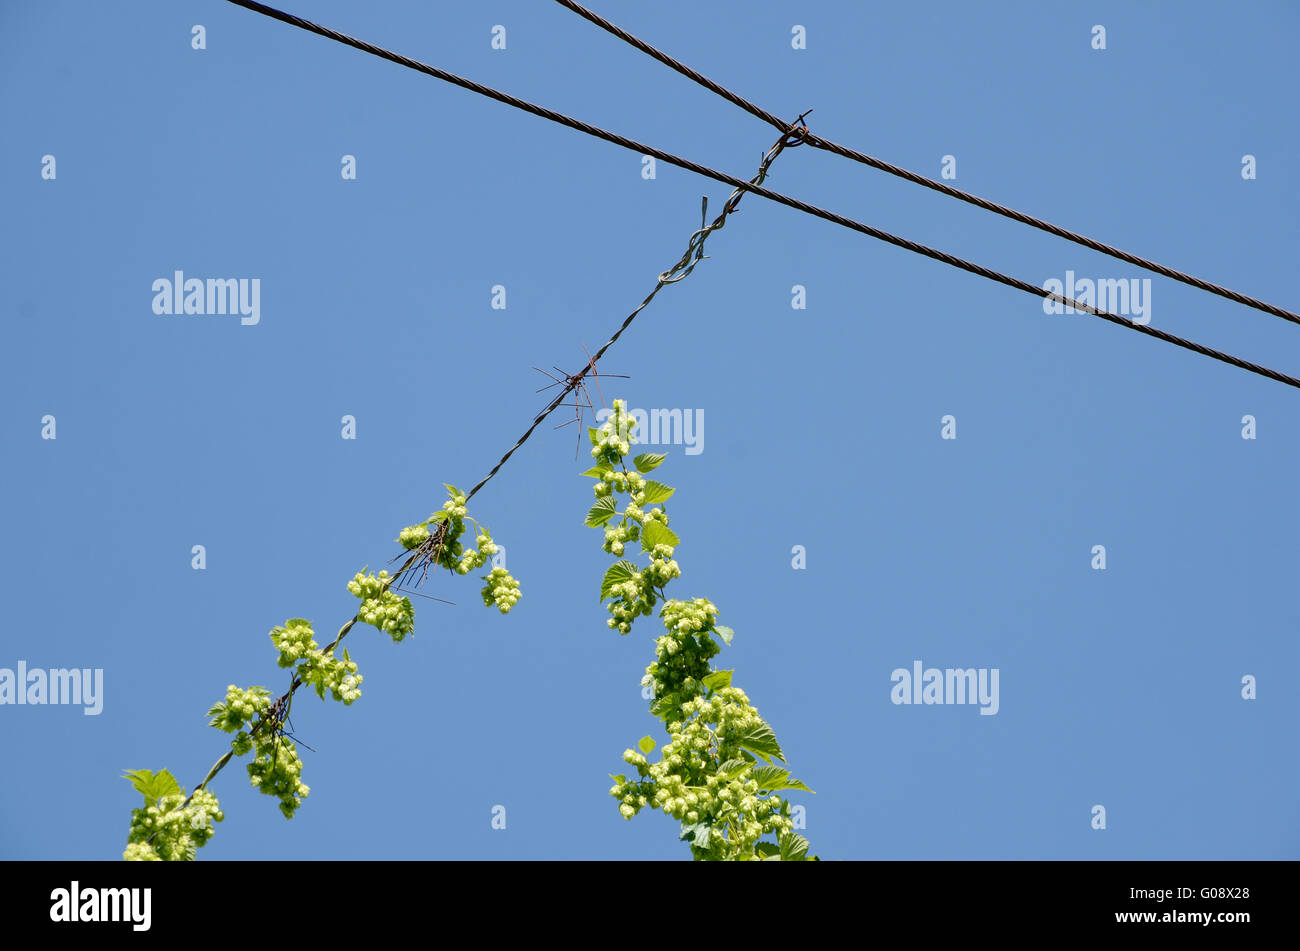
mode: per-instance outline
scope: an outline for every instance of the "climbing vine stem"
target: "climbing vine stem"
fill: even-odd
[[[613,414],[589,433],[595,465],[583,474],[596,479],[595,500],[584,524],[604,530],[603,550],[619,559],[604,572],[599,592],[610,616],[606,625],[626,636],[638,617],[651,615],[656,606],[665,631],[655,637],[655,659],[647,668],[641,684],[651,689],[650,712],[663,723],[669,738],[653,764],[648,758],[657,745],[649,734],[623,753],[623,760],[637,771],[635,778],[613,773],[610,795],[619,801],[619,812],[629,820],[646,807],[663,811],[681,823],[680,835],[696,860],[810,860],[808,839],[797,834],[787,791],[813,792],[784,766],[785,756],[772,730],[742,690],[733,685],[733,671],[715,669],[709,661],[735,636],[731,628],[715,623],[720,610],[707,598],[668,599],[665,588],[682,573],[674,554],[680,543],[663,505],[676,489],[645,476],[663,463],[665,454],[638,453],[627,467],[637,423],[622,400],[613,401]],[[622,558],[629,546],[638,543],[648,565]],[[628,496],[620,510],[619,495]]]
[[[311,790],[301,779],[302,765],[296,742],[287,728],[293,696],[300,687],[311,687],[322,701],[326,695],[348,706],[361,697],[362,676],[346,648],[339,657],[335,652],[358,620],[375,627],[399,643],[414,630],[414,610],[410,600],[390,590],[403,575],[440,567],[461,575],[480,568],[500,550],[487,528],[474,521],[475,547],[468,548],[460,541],[466,530],[467,496],[450,484],[448,502],[423,522],[402,529],[398,541],[410,554],[394,576],[382,569],[377,576],[364,567],[346,586],[360,601],[360,608],[324,649],[317,644],[311,623],[295,617],[269,631],[279,667],[292,669],[290,688],[274,701],[266,687],[228,685],[224,698],[208,709],[209,725],[233,736],[227,749],[188,797],[170,771],[130,770],[125,775],[145,801],[132,812],[125,860],[192,860],[214,834],[214,823],[225,819],[216,796],[207,787],[233,758],[251,754],[247,769],[252,786],[276,798],[284,816],[291,819]],[[483,576],[483,603],[508,614],[521,595],[518,582],[499,564]]]

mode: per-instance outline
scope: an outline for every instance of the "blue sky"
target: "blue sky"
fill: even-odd
[[[191,788],[226,746],[203,715],[231,683],[284,687],[266,631],[302,615],[327,639],[357,608],[346,580],[395,554],[397,533],[485,474],[544,402],[532,364],[576,369],[680,256],[707,194],[716,210],[729,189],[662,164],[647,181],[639,156],[221,2],[97,4],[53,1],[0,7],[0,261],[8,363],[2,379],[9,607],[0,667],[103,669],[103,709],[0,705],[0,857],[116,859],[137,797],[120,772],[167,767]],[[669,593],[713,599],[737,637],[720,659],[774,727],[807,794],[805,833],[823,858],[1298,858],[1294,703],[1297,398],[1289,388],[1085,316],[1046,316],[1036,299],[751,196],[708,245],[709,259],[653,303],[603,361],[605,398],[704,416],[702,452],[663,446],[682,575]],[[937,178],[944,154],[957,158],[957,186],[1295,310],[1300,138],[1292,121],[1298,11],[1290,4],[791,3],[610,5],[594,9],[777,114],[808,116],[816,133]],[[685,858],[673,821],[650,811],[627,823],[606,791],[623,749],[657,727],[639,693],[655,624],[620,638],[603,624],[600,533],[580,523],[592,499],[572,431],[546,425],[471,503],[503,545],[524,597],[509,618],[481,607],[475,579],[438,577],[426,589],[456,606],[416,599],[416,636],[399,645],[362,626],[347,641],[366,681],[351,708],[301,695],[293,712],[312,793],[291,822],[232,765],[213,784],[227,815],[202,858]],[[744,178],[752,174],[774,131],[554,4],[285,1],[292,12]],[[1300,371],[1297,328],[828,154],[802,148],[779,156],[768,186],[1028,280],[1152,277],[1151,324],[1288,372]],[[261,319],[155,315],[152,283],[179,270],[192,277],[259,279]],[[923,666],[999,670],[999,707],[891,704],[892,670]],[[1107,50],[1090,48],[1094,24],[1107,27]],[[357,179],[341,178],[342,155],[356,156]]]

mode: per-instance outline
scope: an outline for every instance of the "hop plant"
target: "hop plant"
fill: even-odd
[[[311,789],[300,780],[302,764],[295,744],[281,733],[256,737],[257,754],[247,767],[251,784],[263,793],[277,797],[280,801],[280,809],[286,818],[291,818]]]
[[[129,771],[125,776],[144,797],[144,805],[132,811],[127,845],[122,857],[129,861],[185,861],[195,859],[197,851],[214,835],[213,823],[225,819],[216,796],[203,789],[196,790],[187,803],[184,791],[170,773],[164,769],[155,774],[148,770]]]
[[[673,494],[673,488],[643,477],[663,463],[664,455],[644,453],[632,460],[635,472],[626,468],[636,422],[621,399],[613,401],[613,415],[598,429],[589,430],[596,464],[584,474],[596,478],[595,501],[585,524],[604,530],[603,550],[622,558],[630,544],[639,542],[648,565],[620,559],[606,571],[600,591],[609,613],[608,627],[627,635],[638,617],[650,615],[656,607],[665,632],[655,637],[655,660],[646,669],[642,684],[652,689],[650,712],[663,722],[671,740],[660,748],[658,761],[647,759],[657,744],[649,735],[623,753],[623,761],[637,770],[635,779],[613,774],[610,795],[618,801],[619,814],[630,820],[646,807],[660,810],[681,822],[681,838],[689,842],[693,857],[702,860],[807,859],[808,841],[794,832],[790,803],[777,793],[788,790],[812,791],[776,762],[785,759],[773,732],[741,689],[731,685],[732,672],[714,670],[710,661],[733,636],[731,629],[717,624],[719,609],[706,598],[669,599],[663,589],[682,573],[674,555],[680,543],[661,504]],[[629,499],[621,511],[614,496],[625,494]]]
[[[392,581],[385,569],[377,575],[358,572],[348,584],[349,591],[363,601],[357,615],[364,622],[372,625],[389,634],[395,642],[400,642],[414,630],[414,610],[409,598],[398,596],[387,589]]]
[[[520,597],[520,591],[519,582],[503,568],[496,567],[488,574],[483,579],[485,583],[481,593],[485,606],[496,605],[502,614],[508,614]]]
[[[451,498],[444,504],[443,508],[450,515],[457,518],[462,518],[466,516],[467,512],[466,505],[468,498],[453,487],[448,486],[451,493]]]
[[[279,653],[277,664],[281,667],[295,667],[295,678],[303,685],[312,687],[321,699],[329,691],[334,699],[349,705],[361,697],[360,685],[364,678],[357,673],[358,666],[345,648],[341,659],[319,649],[309,622],[300,618],[288,620],[283,627],[276,627],[270,633],[271,640]]]
[[[242,730],[249,722],[269,709],[271,703],[269,690],[259,686],[242,689],[232,683],[227,689],[226,699],[212,706],[207,713],[210,725],[226,732],[236,732]]]
[[[348,582],[348,590],[362,601],[355,620],[348,622],[327,649],[320,648],[309,620],[294,617],[269,632],[279,668],[293,668],[293,687],[274,704],[266,687],[229,685],[224,699],[208,709],[209,725],[233,735],[230,749],[211,770],[202,787],[234,756],[253,754],[247,769],[252,786],[279,800],[279,809],[291,819],[311,788],[301,781],[302,765],[295,741],[283,731],[295,689],[309,685],[322,700],[326,692],[347,706],[360,698],[362,677],[346,648],[338,658],[333,651],[357,619],[377,627],[399,642],[414,630],[414,612],[410,600],[389,590],[395,580],[384,570],[376,576],[363,569]],[[213,836],[213,823],[224,819],[215,796],[200,788],[188,799],[169,772],[129,771],[126,776],[145,797],[145,806],[133,810],[124,860],[189,860]],[[460,540],[466,531],[467,495],[448,485],[449,500],[425,522],[402,529],[397,540],[408,551],[420,551],[429,561],[460,575],[478,569],[501,550],[486,527],[475,524],[475,548],[466,549]],[[519,582],[499,566],[484,577],[483,601],[507,614],[520,597]]]
[[[592,457],[600,461],[615,463],[630,452],[630,446],[636,442],[634,431],[638,421],[626,412],[626,401],[617,398],[612,404],[613,413],[600,427],[589,430],[593,446],[591,452]]]
[[[292,667],[302,658],[309,655],[318,649],[310,623],[303,618],[289,619],[284,626],[275,628],[269,633],[273,643],[279,653],[277,664],[282,668]]]
[[[360,685],[364,678],[356,673],[357,665],[351,658],[345,648],[343,662],[336,662],[327,671],[322,671],[318,686],[318,694],[323,695],[323,690],[329,690],[333,698],[348,706],[361,697]]]
[[[407,550],[417,549],[427,541],[431,534],[426,523],[405,527],[399,534],[398,542]]]
[[[484,529],[479,532],[476,540],[477,548],[465,549],[461,554],[455,570],[459,574],[465,575],[483,565],[491,556],[497,552],[498,548]]]

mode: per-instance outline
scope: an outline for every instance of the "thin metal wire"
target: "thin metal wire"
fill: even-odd
[[[1257,299],[1069,230],[1038,218],[892,164],[872,156],[809,133],[805,139],[805,144],[869,166],[1075,243],[1215,295],[1300,325],[1300,314]],[[555,0],[561,5],[756,117],[780,129],[786,128],[780,119],[572,0]]]
[[[676,71],[756,117],[780,129],[785,127],[779,118],[705,76],[581,5],[570,0],[555,0],[561,5]]]
[[[318,25],[251,0],[227,0],[232,3],[439,78],[532,113],[734,186],[722,212],[712,223],[704,224],[691,235],[686,251],[675,265],[661,274],[654,288],[579,372],[571,377],[559,396],[537,415],[529,428],[481,481],[467,493],[467,501],[494,476],[548,415],[556,409],[664,286],[683,280],[705,256],[702,249],[708,236],[725,225],[725,220],[736,209],[745,192],[750,192],[987,278],[1066,305],[1253,372],[1300,388],[1300,380],[1150,327],[1132,324],[1123,317],[1105,312],[941,252],[892,235],[761,187],[771,164],[783,149],[807,143],[811,136],[802,124],[806,112],[790,125],[774,121],[784,134],[764,156],[756,176],[746,182],[534,105]],[[231,750],[219,758],[179,808],[188,806],[195,792],[203,789],[234,758]],[[332,653],[360,618],[359,613],[347,621],[322,653]],[[413,564],[419,554],[413,552],[383,588],[393,586]],[[297,677],[276,704],[286,703],[303,684]],[[268,722],[261,718],[250,732],[256,733]],[[707,197],[702,204],[702,220],[707,216]]]
[[[654,288],[579,372],[568,377],[560,395],[536,416],[531,426],[503,456],[487,475],[466,494],[466,502],[492,478],[528,439],[545,418],[561,404],[565,396],[580,384],[587,373],[593,371],[597,361],[613,344],[663,287],[676,283],[689,275],[696,265],[708,256],[703,254],[704,244],[710,234],[724,227],[727,217],[736,211],[745,190],[737,187],[726,202],[721,213],[711,223],[707,223],[707,196],[701,202],[702,227],[691,234],[686,250],[677,263],[660,275]],[[772,163],[785,148],[798,145],[801,134],[797,131],[790,134],[784,134],[763,157],[757,173],[750,181],[756,184],[764,181]],[[180,808],[186,808],[196,792],[205,788],[212,779],[221,772],[233,757],[233,751],[227,751],[210,769],[203,779],[186,798]],[[404,591],[398,584],[421,556],[420,550],[410,553],[401,567],[386,580],[383,591],[392,587]],[[360,618],[359,613],[343,625],[335,639],[321,651],[328,655],[334,650]],[[286,693],[275,702],[273,709],[283,708],[302,685],[302,681],[295,677]],[[249,732],[256,736],[267,721],[263,716]]]
[[[1299,379],[1149,326],[1136,324],[1123,317],[1063,297],[1015,278],[918,243],[891,234],[783,194],[741,180],[735,177],[531,103],[283,12],[251,0],[226,1],[454,84],[508,105],[698,174],[743,189],[770,200],[952,266],[1040,297],[1068,304],[1076,309],[1146,335],[1300,389]],[[782,130],[787,134],[803,134],[792,124]]]
[[[581,384],[586,375],[642,311],[665,286],[679,282],[689,275],[697,264],[707,256],[703,254],[705,242],[710,234],[724,227],[727,217],[735,211],[747,187],[760,185],[765,179],[772,163],[785,148],[800,145],[801,129],[784,134],[764,155],[757,172],[745,187],[736,187],[724,205],[723,210],[711,223],[707,223],[707,197],[703,198],[701,209],[701,227],[693,232],[681,257],[673,266],[659,275],[656,285],[637,307],[630,313],[611,336],[578,372],[569,376],[561,391],[535,418],[530,426],[517,441],[501,458],[488,474],[467,493],[467,501],[492,478],[550,414],[561,405],[568,394]],[[803,115],[795,123],[802,123]]]

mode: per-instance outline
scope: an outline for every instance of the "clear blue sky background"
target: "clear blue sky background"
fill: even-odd
[[[2,428],[8,605],[0,667],[103,667],[107,699],[98,718],[69,707],[0,707],[0,856],[118,858],[137,797],[120,772],[168,766],[191,788],[227,745],[203,715],[230,682],[284,687],[266,632],[289,617],[309,617],[325,641],[357,607],[345,581],[394,554],[396,533],[484,474],[543,404],[531,365],[578,367],[682,253],[706,192],[717,209],[729,189],[661,164],[650,182],[630,153],[216,0],[118,4],[7,1],[0,8],[0,274],[5,334]],[[666,447],[682,575],[671,593],[712,598],[737,637],[723,655],[809,785],[806,833],[824,858],[1296,858],[1300,853],[1295,727],[1298,392],[1089,317],[1046,317],[1034,298],[750,196],[687,281],[665,290],[603,362],[632,406],[704,410],[704,452]],[[1299,14],[1291,3],[879,3],[593,4],[600,12],[782,116],[811,108],[814,131],[931,176],[955,154],[959,186],[1293,309],[1298,306],[1300,139],[1293,120]],[[475,579],[438,577],[427,589],[457,606],[417,600],[417,636],[398,646],[367,626],[348,637],[366,682],[352,708],[301,696],[294,711],[312,793],[291,823],[232,765],[215,783],[227,816],[202,858],[684,858],[674,822],[655,812],[626,823],[606,791],[623,749],[656,727],[639,692],[656,621],[621,639],[606,628],[596,586],[609,559],[581,520],[592,499],[569,429],[543,429],[473,502],[504,545],[525,597],[509,618],[481,607]],[[553,4],[287,1],[296,13],[746,178],[775,137],[771,129]],[[825,153],[799,148],[779,157],[770,186],[1030,280],[1152,275]],[[1284,370],[1300,371],[1297,327],[1156,277],[1152,324]],[[261,278],[261,323],[153,315],[151,283],[179,268],[189,276]],[[998,667],[1001,707],[892,705],[890,672],[920,659],[928,666]],[[1108,27],[1108,50],[1090,49],[1092,25]],[[341,180],[342,155],[357,156],[358,180]],[[492,285],[507,286],[507,310],[489,308]],[[57,416],[57,441],[39,438],[44,414]],[[40,179],[42,155],[57,156],[57,180]],[[357,417],[358,439],[340,439],[342,415]],[[957,417],[958,439],[940,440],[943,415]],[[1242,415],[1257,417],[1258,440],[1241,439]],[[190,49],[193,24],[207,27],[207,50]],[[1258,157],[1258,180],[1241,179],[1245,153]],[[190,569],[194,544],[207,546],[207,570]],[[1245,674],[1258,677],[1258,700],[1240,698]],[[792,25],[807,27],[808,49],[791,49]],[[507,50],[490,49],[493,25],[507,27]],[[807,310],[791,309],[792,285],[807,287]],[[1107,830],[1090,828],[1093,804],[1106,806]],[[1095,544],[1107,546],[1108,568],[1089,567]],[[807,570],[791,568],[792,546],[806,546]],[[507,829],[490,828],[493,806],[507,807]]]

